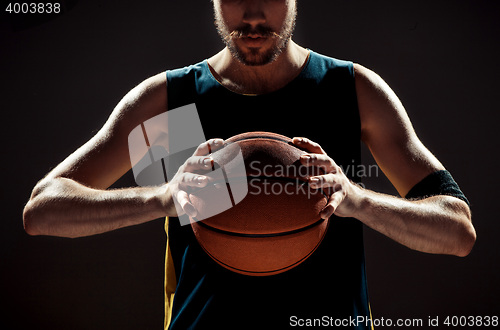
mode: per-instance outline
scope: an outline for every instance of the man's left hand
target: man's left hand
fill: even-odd
[[[313,166],[321,168],[325,174],[321,175],[313,176],[309,178],[309,184],[312,188],[321,189],[331,192],[327,204],[323,209],[320,214],[323,219],[327,219],[334,214],[341,217],[348,217],[353,215],[357,209],[361,199],[360,196],[361,188],[350,181],[343,172],[340,166],[338,166],[332,158],[328,156],[319,144],[303,137],[295,137],[292,142],[299,148],[304,150],[308,153],[301,156],[301,163],[305,166]]]

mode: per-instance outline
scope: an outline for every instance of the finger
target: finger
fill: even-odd
[[[196,156],[205,156],[221,148],[224,144],[224,140],[222,139],[211,139],[207,141],[200,144],[196,150],[193,155]]]
[[[176,201],[180,207],[182,209],[178,211],[178,215],[182,215],[184,213],[191,217],[196,217],[197,213],[197,211],[195,207],[190,202],[188,194],[184,191],[183,190],[179,190],[176,195]]]
[[[183,171],[186,172],[190,172],[200,170],[210,170],[213,168],[214,162],[212,158],[211,157],[203,156],[191,156],[191,157],[187,159],[183,166]]]
[[[332,216],[337,208],[344,199],[345,198],[345,194],[341,191],[337,191],[332,194],[331,194],[327,204],[322,210],[320,213],[320,217],[325,220]]]
[[[335,192],[340,191],[344,189],[341,183],[342,179],[337,175],[332,173],[328,173],[328,174],[316,176],[309,177],[309,184],[312,188],[317,189],[321,189],[326,190],[329,192]]]
[[[318,143],[314,142],[307,138],[301,137],[293,137],[292,142],[298,147],[309,152],[314,153],[321,154],[325,154],[324,150],[322,148]]]
[[[336,173],[337,173],[336,164],[333,160],[332,158],[325,154],[305,154],[301,156],[300,161],[301,159],[301,164],[307,166],[314,166],[322,168],[325,172]]]
[[[201,188],[206,186],[209,181],[209,178],[205,176],[192,173],[183,173],[180,179],[180,184],[184,187],[197,187]]]

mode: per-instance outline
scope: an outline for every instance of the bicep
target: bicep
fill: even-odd
[[[53,170],[48,174],[47,179],[59,177],[70,178],[86,186],[99,189],[106,189],[115,182],[131,168],[128,145],[128,136],[132,130],[146,120],[155,116],[167,110],[167,97],[164,73],[149,78],[127,93],[115,108],[105,124],[95,136],[69,156]]]
[[[356,89],[361,122],[362,140],[370,150],[374,158],[384,173],[403,197],[414,185],[431,173],[445,168],[438,160],[421,142],[416,135],[406,111],[398,98],[388,85],[375,73],[359,65],[355,65],[356,83]]]

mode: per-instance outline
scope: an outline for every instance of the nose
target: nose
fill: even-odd
[[[245,3],[245,10],[243,18],[243,22],[250,25],[253,29],[257,26],[266,22],[266,17],[263,8],[262,4],[263,0],[246,0]]]

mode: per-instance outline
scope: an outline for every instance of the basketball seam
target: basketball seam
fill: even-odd
[[[211,254],[204,246],[200,244],[203,250],[215,261],[223,265],[231,270],[238,271],[242,273],[256,274],[260,274],[264,275],[266,274],[271,275],[274,273],[278,272],[277,274],[293,268],[301,263],[311,256],[315,252],[322,242],[325,236],[328,229],[329,221],[321,238],[315,247],[305,256],[301,259],[285,267],[273,270],[263,271],[254,271],[242,269],[237,268],[229,265],[223,262]]]
[[[246,137],[236,140],[230,141],[225,143],[225,146],[236,143],[245,142],[253,140],[267,140],[271,142],[278,142],[294,148],[300,151],[304,151],[293,144],[291,140],[286,140],[276,137],[257,136],[254,136],[250,137]]]
[[[290,143],[291,139],[287,138],[274,137],[261,135],[255,135],[257,136],[252,136],[239,138],[232,141],[230,142],[233,143],[247,140],[258,139],[265,139],[277,141],[285,143],[290,145]],[[285,139],[289,139],[290,141],[289,141]]]
[[[285,236],[302,232],[321,224],[326,219],[320,219],[317,221],[304,227],[284,232],[264,234],[251,234],[235,232],[227,231],[222,229],[216,228],[206,224],[202,221],[197,221],[195,217],[192,219],[196,221],[195,223],[206,229],[219,233],[230,236],[250,238],[263,238],[278,237]]]

